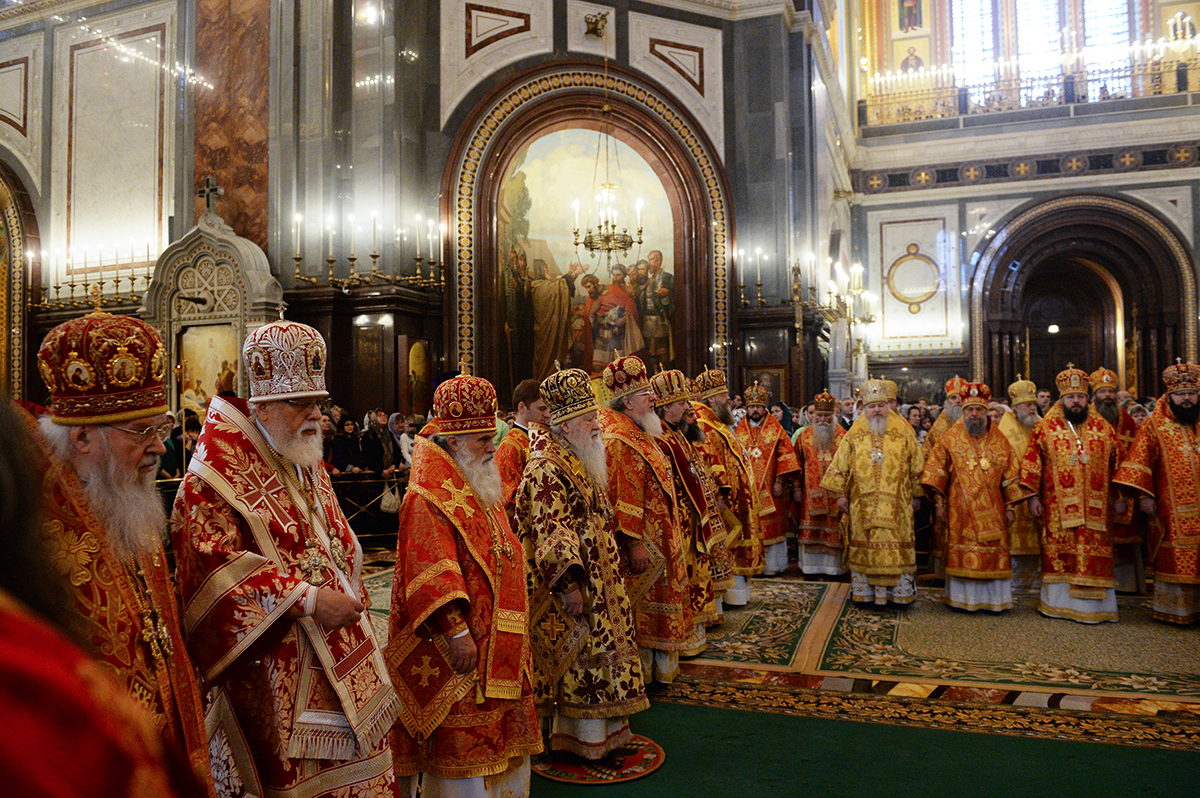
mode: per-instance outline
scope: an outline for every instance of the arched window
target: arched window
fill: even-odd
[[[996,10],[994,0],[955,0],[952,6],[952,43],[953,64],[957,84],[974,88],[992,84],[995,75],[996,47]]]

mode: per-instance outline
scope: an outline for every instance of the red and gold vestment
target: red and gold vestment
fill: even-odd
[[[1110,496],[1110,480],[1117,463],[1118,445],[1112,426],[1097,413],[1090,410],[1084,422],[1072,429],[1057,402],[1033,431],[1029,447],[1024,454],[1021,471],[1021,483],[1027,494],[1038,495],[1043,503],[1043,583],[1070,583],[1073,595],[1080,598],[1099,598],[1090,588],[1115,588]]]
[[[548,426],[532,425],[530,459],[516,499],[519,537],[524,547],[531,610],[529,624],[534,641],[535,695],[540,714],[574,718],[618,718],[647,708],[630,597],[626,591],[613,524],[614,516],[607,497],[594,488],[577,457],[553,438]],[[556,593],[569,592],[569,586],[579,587],[583,597],[584,615],[572,620],[563,613]]]
[[[201,696],[182,633],[176,596],[167,568],[167,558],[161,546],[152,556],[142,556],[136,566],[127,566],[110,547],[105,522],[91,510],[75,470],[52,455],[31,416],[27,416],[32,437],[41,444],[44,502],[43,531],[53,563],[69,583],[74,607],[83,620],[82,633],[101,664],[150,715],[164,738],[187,756],[189,763],[208,791],[212,792],[212,771]]]
[[[691,616],[684,535],[680,524],[670,463],[653,438],[646,434],[625,414],[601,407],[599,420],[605,445],[609,479],[609,499],[615,515],[615,528],[618,533],[641,541],[650,552],[652,561],[663,560],[662,575],[653,581],[647,593],[634,603],[638,643],[640,647],[665,651],[684,651],[694,622]]]
[[[404,708],[391,736],[396,773],[403,776],[424,772],[455,779],[503,774],[513,758],[539,753],[543,747],[533,697],[527,592],[521,545],[500,506],[484,510],[453,458],[425,436],[415,439],[409,485],[401,508],[387,654],[389,671]],[[468,629],[477,646],[479,659],[475,671],[457,675],[450,664],[446,637]]]
[[[316,587],[332,589],[368,602],[361,580],[362,551],[337,502],[328,474],[323,468],[300,469],[274,453],[243,400],[216,398],[212,401],[188,471],[174,504],[172,528],[188,649],[219,707],[228,707],[226,740],[243,779],[250,776],[240,764],[251,760],[264,789],[278,795],[331,795],[350,787],[366,792],[391,789],[394,781],[386,735],[399,713],[399,702],[388,679],[385,663],[366,614],[350,626],[328,632],[311,615]]]
[[[929,453],[921,480],[922,484],[945,497],[948,510],[945,572],[947,576],[982,580],[1005,579],[1012,576],[1008,527],[1005,522],[1005,506],[1018,501],[1024,496],[1019,484],[1020,462],[1000,429],[992,427],[979,439],[972,437],[960,419],[938,442]]]
[[[501,441],[494,455],[494,461],[500,473],[503,489],[504,504],[511,525],[514,521],[512,513],[516,492],[522,477],[524,468],[529,456],[529,436],[526,430],[514,425]]]
[[[1151,416],[1143,422],[1138,434],[1113,478],[1113,482],[1133,489],[1156,499],[1161,523],[1150,527],[1158,532],[1150,542],[1150,557],[1154,564],[1156,581],[1193,585],[1200,584],[1200,439],[1195,425],[1184,425],[1174,419],[1167,398],[1160,398]]]
[[[1140,546],[1144,538],[1143,531],[1142,517],[1137,513],[1136,502],[1129,502],[1124,513],[1114,515],[1113,526],[1113,546]],[[1120,418],[1114,430],[1118,441],[1118,463],[1123,462],[1139,431],[1139,425],[1124,408],[1119,408]]]
[[[834,423],[834,442],[826,449],[818,449],[814,440],[815,427],[811,425],[802,430],[796,440],[794,447],[797,459],[802,469],[802,478],[799,482],[802,492],[802,498],[798,531],[798,543],[803,546],[814,546],[823,548],[835,553],[842,551],[842,515],[837,506],[838,496],[821,487],[821,482],[846,432],[841,426]]]
[[[739,440],[728,426],[719,420],[713,410],[702,402],[693,402],[698,421],[705,434],[705,442],[699,446],[729,510],[725,523],[727,534],[725,545],[731,558],[732,572],[737,575],[752,576],[762,573],[764,569],[763,539],[761,525],[761,504],[753,468]]]
[[[7,793],[16,796],[94,795],[109,798],[198,798],[212,792],[204,790],[181,753],[165,743],[154,719],[124,690],[123,682],[112,679],[111,667],[88,656],[12,596],[0,590],[0,714],[6,727],[0,738],[0,764]]]
[[[779,498],[773,495],[774,482],[800,470],[791,441],[778,421],[769,412],[762,422],[755,427],[748,416],[744,417],[737,427],[735,432],[754,470],[763,515],[761,519],[764,546],[767,547],[785,540],[787,515],[790,502],[790,492],[785,490]]]

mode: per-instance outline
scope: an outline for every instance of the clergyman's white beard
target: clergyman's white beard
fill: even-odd
[[[943,410],[950,422],[957,422],[962,416],[962,405],[947,405]]]
[[[320,464],[323,454],[323,435],[318,421],[305,422],[301,428],[293,432],[277,424],[262,423],[263,427],[270,435],[275,449],[284,459],[305,469],[312,469]],[[313,430],[316,434],[304,435],[306,430]]]
[[[1017,409],[1015,412],[1017,418],[1021,425],[1028,429],[1033,429],[1041,419],[1036,410],[1024,411]]]
[[[503,502],[503,493],[501,477],[492,456],[488,454],[481,455],[477,458],[472,458],[469,452],[461,449],[452,455],[479,501],[487,508],[498,506]]]
[[[886,433],[888,418],[886,415],[881,416],[867,416],[867,424],[870,431],[874,436],[881,436]]]
[[[649,409],[642,416],[633,416],[632,418],[639,428],[648,435],[654,438],[660,438],[663,433],[662,422],[653,409]]]
[[[118,462],[109,457],[102,466],[90,472],[79,470],[84,484],[84,490],[89,506],[104,526],[111,550],[121,561],[130,566],[162,550],[162,541],[167,525],[166,511],[160,494],[155,483],[155,470],[143,475],[135,471],[124,473],[118,471]],[[152,460],[156,467],[158,458],[148,454],[138,465],[146,465]]]
[[[608,488],[608,477],[606,453],[601,435],[598,431],[593,435],[579,429],[572,428],[569,433],[564,430],[563,439],[570,451],[579,459],[589,480],[598,492],[606,495]]]
[[[831,421],[829,422],[815,422],[812,424],[813,430],[813,440],[815,447],[819,450],[825,450],[831,447],[835,438],[835,423]]]

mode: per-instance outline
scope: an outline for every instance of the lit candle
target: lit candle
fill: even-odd
[[[761,284],[761,255],[762,251],[761,248],[756,248],[756,271],[757,281]]]
[[[429,218],[427,221],[428,227],[428,237],[429,259],[432,261],[434,257],[433,252],[434,231],[435,225],[433,219]]]
[[[372,211],[373,237],[373,254],[378,254],[378,211]]]
[[[333,240],[334,234],[333,225],[334,219],[331,214],[328,218],[327,226],[328,240],[328,257],[332,260],[334,257]]]
[[[419,244],[420,238],[420,224],[422,220],[422,215],[418,213],[415,215],[414,234],[414,241],[416,252],[416,258],[420,259],[420,248]]]
[[[301,234],[302,214],[296,213],[294,219],[294,255],[298,257],[301,251]]]
[[[150,249],[151,243],[148,238],[146,241],[146,260],[148,273],[149,273],[150,255]]]
[[[354,214],[349,214],[349,256],[353,258],[355,255],[355,218]]]
[[[644,202],[642,198],[638,198],[636,202],[637,223],[637,227],[640,229],[642,226],[642,210]]]

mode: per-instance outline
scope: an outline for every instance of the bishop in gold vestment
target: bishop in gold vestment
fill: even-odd
[[[921,483],[947,500],[939,506],[948,508],[945,569],[946,581],[944,600],[949,606],[968,611],[986,610],[997,612],[1012,608],[1010,552],[1008,525],[1013,519],[1013,513],[1005,507],[1024,498],[1019,486],[1020,462],[1001,432],[991,426],[987,415],[990,389],[982,383],[970,383],[964,391],[963,418],[940,439],[928,456]]]
[[[719,489],[724,505],[723,515],[727,532],[726,547],[731,559],[732,584],[723,594],[724,606],[743,606],[749,599],[749,579],[764,570],[764,551],[761,524],[761,504],[752,464],[732,428],[734,423],[724,372],[709,369],[696,378],[700,399],[692,403],[705,438],[700,446]]]
[[[914,574],[916,570],[913,505],[924,463],[924,458],[913,435],[901,428],[908,424],[888,408],[885,386],[879,380],[869,380],[863,385],[864,415],[854,423],[842,441],[821,483],[821,487],[837,496],[839,508],[849,515],[847,563],[851,573],[852,597],[856,602],[910,604],[915,598]]]
[[[1090,412],[1087,400],[1088,374],[1069,365],[1056,379],[1061,397],[1035,429],[1023,459],[1021,483],[1029,496],[1030,510],[1043,521],[1043,579],[1039,609],[1044,615],[1091,623],[1117,620],[1111,522],[1114,509],[1110,495],[1110,483],[1118,457],[1117,440],[1111,426],[1096,413]]]
[[[595,400],[587,373],[575,368],[550,374],[540,386],[550,413],[551,426],[532,426],[531,453],[516,499],[518,528],[526,559],[535,673],[535,693],[540,715],[551,721],[550,749],[570,752],[589,759],[598,759],[631,740],[628,716],[647,707],[631,603],[621,571],[612,509],[607,496],[607,467]]]
[[[746,415],[736,428],[736,434],[754,470],[761,508],[761,519],[765,562],[763,574],[769,576],[784,572],[788,566],[786,535],[790,496],[784,485],[800,470],[791,441],[778,421],[767,411],[768,391],[756,384],[745,389]]]
[[[1200,403],[1200,365],[1179,363],[1163,371],[1168,394],[1159,399],[1152,415],[1142,425],[1122,464],[1114,476],[1114,482],[1136,491],[1143,511],[1160,519],[1161,523],[1153,526],[1160,532],[1150,542],[1150,553],[1155,573],[1153,612],[1156,619],[1181,624],[1190,624],[1200,619],[1200,433],[1197,426]]]
[[[1013,573],[1013,590],[1018,591],[1040,590],[1041,576],[1041,550],[1040,545],[1041,521],[1033,516],[1025,502],[1009,506],[1014,512],[1014,523],[1009,527],[1010,551]],[[1032,436],[1033,428],[1042,420],[1037,411],[1036,397],[1037,389],[1033,381],[1023,380],[1018,373],[1018,379],[1008,387],[1008,395],[1012,409],[1001,417],[999,428],[1009,443],[1018,459],[1023,458]]]

